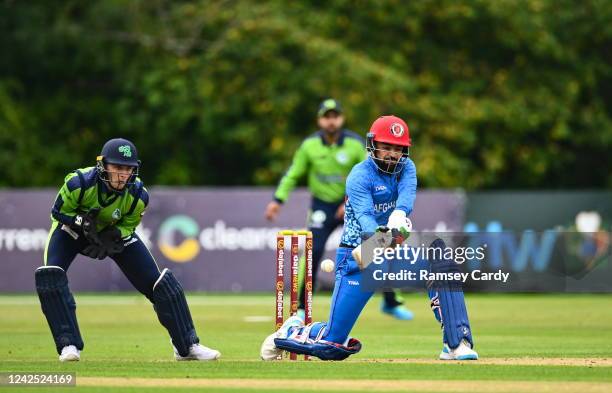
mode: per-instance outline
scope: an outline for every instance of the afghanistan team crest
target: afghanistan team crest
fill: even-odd
[[[404,128],[401,124],[397,123],[393,123],[390,128],[392,135],[398,138],[402,136],[403,136],[404,132],[405,132]]]

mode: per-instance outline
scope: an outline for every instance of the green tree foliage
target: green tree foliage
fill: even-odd
[[[267,185],[276,183],[302,139],[316,129],[315,109],[322,98],[333,95],[344,103],[349,127],[363,134],[378,115],[392,113],[407,118],[413,138],[412,155],[418,169],[421,187],[462,187],[471,189],[534,188],[612,188],[612,2],[605,0],[443,0],[433,1],[367,0],[305,1],[161,1],[157,0],[33,1],[4,1],[0,7],[0,186],[56,186],[70,169],[92,163],[105,140],[119,135],[135,140],[144,163],[142,171],[147,184],[192,185]]]

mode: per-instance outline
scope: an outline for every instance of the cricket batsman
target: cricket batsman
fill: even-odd
[[[354,249],[360,245],[362,233],[391,232],[391,242],[402,242],[411,228],[409,216],[413,209],[417,184],[415,165],[408,156],[408,149],[411,145],[408,126],[401,118],[394,116],[382,116],[373,123],[367,136],[366,146],[368,153],[368,158],[354,167],[347,178],[347,197],[344,229],[341,242],[336,254],[336,279],[328,322],[316,322],[305,326],[301,319],[294,317],[288,318],[280,329],[266,338],[261,346],[261,359],[273,360],[284,351],[314,356],[324,360],[342,360],[362,350],[360,341],[348,336],[361,312],[373,293],[361,288],[362,273],[353,254]],[[441,323],[443,334],[443,349],[439,356],[443,360],[477,360],[479,355],[473,350],[473,342],[462,290],[443,285],[428,290],[434,316]],[[444,260],[437,263],[430,263],[432,271],[451,272],[458,268],[454,261]],[[433,242],[438,246],[444,247],[443,241],[438,239]]]
[[[344,119],[342,107],[338,101],[330,98],[321,102],[317,114],[317,122],[320,130],[308,137],[295,153],[292,164],[281,180],[274,195],[274,200],[267,205],[265,215],[267,220],[274,221],[279,214],[282,204],[287,201],[291,192],[302,177],[307,176],[309,190],[312,196],[307,225],[313,236],[313,288],[316,287],[317,275],[327,240],[333,231],[343,224],[345,209],[345,181],[353,166],[362,161],[366,155],[363,137],[343,127]],[[403,306],[403,299],[394,291],[384,291],[380,311],[401,320],[413,320],[413,313]],[[299,290],[298,315],[304,318],[305,299],[303,290]],[[303,288],[304,283],[303,275],[299,286]]]
[[[66,273],[78,253],[99,260],[109,257],[117,264],[133,286],[150,300],[160,322],[170,334],[176,360],[214,360],[220,358],[220,352],[200,344],[182,287],[169,269],[160,271],[152,255],[135,232],[149,202],[149,195],[138,175],[140,164],[136,148],[133,143],[125,139],[110,139],[103,147],[95,166],[76,170],[67,175],[52,208],[51,215],[52,223],[44,255],[44,265],[35,270],[35,283],[42,309],[52,334],[60,361],[78,361],[84,346],[77,320],[75,300],[70,290]]]

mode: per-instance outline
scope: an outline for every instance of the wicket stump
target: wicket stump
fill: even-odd
[[[313,264],[312,260],[313,254],[313,241],[312,232],[304,230],[297,231],[293,230],[285,230],[277,232],[276,253],[276,305],[275,309],[276,321],[275,325],[277,330],[281,327],[284,321],[284,291],[285,253],[285,237],[290,236],[290,304],[289,316],[297,315],[298,305],[298,296],[299,242],[300,236],[305,236],[305,246],[304,251],[306,264],[305,275],[304,293],[305,303],[305,319],[304,321],[306,325],[312,322],[312,280]],[[297,354],[290,353],[290,360],[297,360]],[[305,361],[309,357],[305,354]]]

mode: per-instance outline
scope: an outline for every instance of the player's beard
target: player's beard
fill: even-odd
[[[399,159],[396,160],[392,158],[388,157],[389,158],[382,159],[381,162],[387,172],[392,173],[394,173],[397,166],[399,162]]]
[[[376,163],[379,169],[386,173],[393,174],[397,173],[398,165],[402,165],[401,160],[403,156],[396,159],[392,157],[380,158],[375,155],[372,157]]]
[[[339,130],[339,128],[334,126],[333,126],[323,129],[323,130],[327,136],[331,138],[335,137]]]

